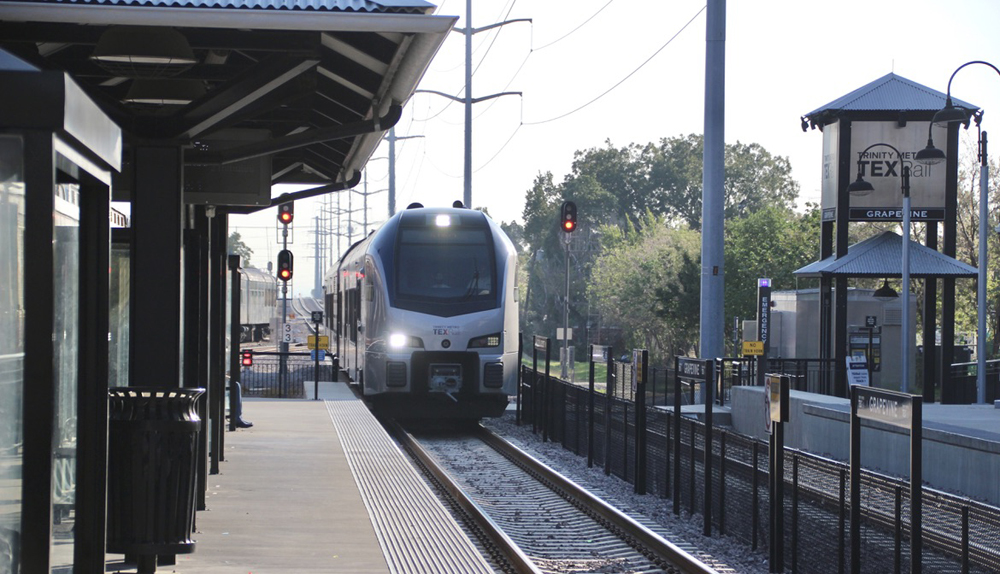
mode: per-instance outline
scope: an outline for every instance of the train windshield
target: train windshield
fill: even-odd
[[[417,227],[401,226],[396,260],[399,272],[396,287],[396,307],[442,315],[452,315],[494,308],[496,304],[496,275],[492,241],[487,228],[421,226]]]

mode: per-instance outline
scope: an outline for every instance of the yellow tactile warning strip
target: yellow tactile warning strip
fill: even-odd
[[[399,574],[445,572],[491,574],[493,570],[423,481],[416,470],[361,401],[328,401],[326,405],[339,436],[350,467],[391,571]]]

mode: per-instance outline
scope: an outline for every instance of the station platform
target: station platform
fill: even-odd
[[[188,574],[251,574],[433,572],[494,572],[403,455],[345,383],[320,383],[318,400],[244,399],[243,419],[253,422],[253,427],[226,433],[224,457],[219,474],[208,476],[207,509],[196,513],[195,553],[176,555],[176,564],[158,566],[157,572]],[[106,572],[136,573],[136,565],[124,563],[122,555],[107,555]]]

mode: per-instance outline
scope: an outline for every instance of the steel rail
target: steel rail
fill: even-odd
[[[530,559],[487,514],[479,505],[466,494],[463,490],[425,449],[406,431],[396,421],[385,421],[391,432],[403,445],[433,476],[464,511],[470,515],[476,524],[499,549],[518,574],[543,574]]]
[[[683,574],[718,574],[716,570],[712,569],[690,554],[639,523],[635,520],[562,475],[494,433],[480,426],[477,430],[481,439],[502,454],[529,472],[538,476],[584,506],[588,510],[610,523],[635,539],[661,560],[679,569]]]

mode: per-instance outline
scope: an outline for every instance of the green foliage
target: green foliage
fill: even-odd
[[[566,236],[557,225],[561,202],[572,199],[577,205],[580,224],[570,243],[570,325],[580,330],[588,325],[588,334],[601,333],[600,343],[623,347],[644,347],[660,358],[697,351],[700,305],[700,242],[703,136],[693,134],[616,148],[608,140],[603,147],[576,151],[570,174],[558,185],[550,172],[540,173],[526,195],[520,239],[527,248],[521,263],[526,284],[522,291],[522,330],[528,333],[554,336],[556,326],[562,326],[566,260]],[[781,288],[795,288],[791,272],[815,259],[818,254],[819,212],[815,207],[804,217],[791,211],[799,191],[787,159],[771,155],[761,145],[738,143],[726,146],[725,183],[727,229],[726,280],[727,316],[748,316],[753,310],[757,276],[771,276]],[[586,342],[584,336],[576,335],[576,345]]]
[[[663,218],[648,213],[639,227],[622,234],[621,241],[605,250],[595,262],[588,295],[606,323],[621,326],[623,342],[626,348],[646,348],[660,361],[674,354],[686,354],[693,349],[698,337],[699,260],[700,235],[688,228],[668,225]]]
[[[725,290],[726,324],[730,324],[734,317],[754,319],[756,315],[757,278],[772,278],[772,290],[794,290],[797,286],[794,271],[818,259],[819,243],[820,210],[814,205],[810,205],[810,210],[804,215],[797,214],[791,210],[779,207],[767,206],[742,218],[727,221],[725,237]]]

